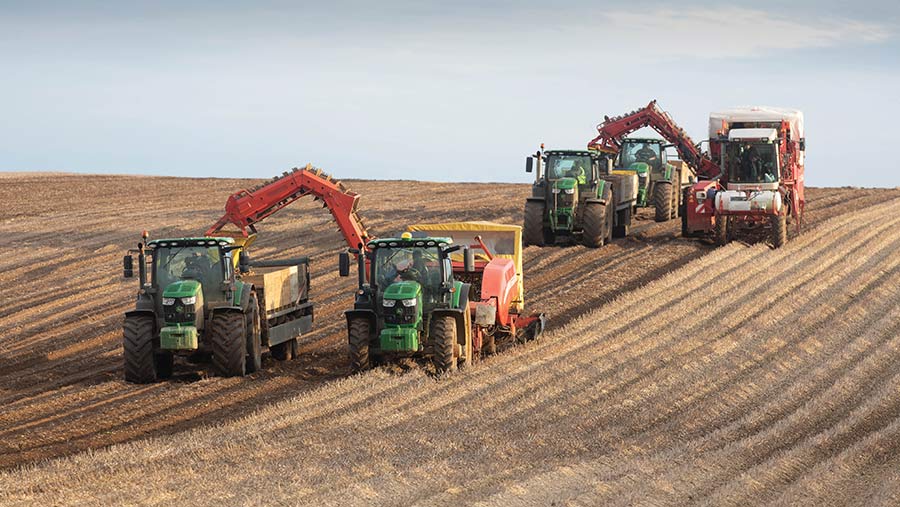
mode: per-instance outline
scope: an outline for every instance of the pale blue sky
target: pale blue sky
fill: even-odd
[[[344,178],[365,178],[527,182],[523,157],[543,142],[555,147],[583,147],[604,115],[635,109],[655,97],[696,140],[703,139],[708,111],[742,105],[765,105],[798,108],[806,114],[807,180],[810,185],[900,186],[900,172],[893,168],[900,104],[900,9],[895,2],[857,2],[848,7],[837,1],[754,2],[738,9],[718,2],[572,2],[563,6],[544,2],[312,2],[85,2],[0,2],[0,95],[4,100],[0,128],[0,170],[212,176],[267,177],[308,161]]]

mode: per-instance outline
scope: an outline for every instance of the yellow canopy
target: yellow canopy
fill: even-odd
[[[511,225],[482,221],[472,221],[468,222],[452,222],[433,224],[411,224],[406,229],[411,232],[421,232],[433,237],[450,236],[455,244],[471,245],[476,244],[475,236],[479,236],[494,256],[513,259],[515,265],[518,289],[518,296],[514,304],[516,311],[521,312],[524,308],[523,262],[522,247],[522,227],[517,225]]]

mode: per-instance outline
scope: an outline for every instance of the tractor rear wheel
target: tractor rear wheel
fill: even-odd
[[[357,372],[363,371],[369,369],[371,364],[369,354],[370,321],[364,318],[351,319],[348,326],[349,348],[349,354],[352,371]]]
[[[586,246],[594,248],[601,247],[607,241],[609,234],[608,230],[609,216],[609,200],[605,205],[598,202],[590,202],[585,204],[584,215],[583,241]]]
[[[244,376],[247,371],[247,340],[245,320],[244,314],[231,311],[214,314],[209,330],[213,366],[221,376]]]
[[[771,240],[774,247],[779,248],[787,242],[787,230],[786,215],[778,215],[771,218]]]
[[[657,182],[654,187],[653,195],[653,199],[655,210],[655,222],[664,222],[670,220],[673,214],[672,204],[673,202],[672,184],[668,182]]]
[[[545,207],[543,202],[539,201],[526,201],[524,217],[523,240],[525,246],[532,245],[539,246],[543,246],[547,243],[548,235],[543,226]]]
[[[246,369],[247,373],[252,373],[260,370],[262,362],[261,327],[258,300],[255,292],[251,292],[250,300],[248,306],[248,310],[245,314],[247,344],[247,352]]]
[[[431,339],[433,346],[433,350],[432,361],[438,373],[442,373],[456,369],[457,365],[457,358],[454,352],[454,345],[457,339],[456,322],[454,318],[449,316],[441,316],[432,318],[431,331]]]
[[[126,316],[123,327],[125,380],[134,383],[149,383],[157,380],[157,365],[154,355],[154,340],[155,320],[153,316],[147,315],[135,315],[133,316]]]

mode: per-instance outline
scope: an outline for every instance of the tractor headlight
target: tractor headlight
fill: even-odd
[[[409,299],[405,299],[401,300],[403,306],[408,307],[412,307],[416,305],[417,299],[415,298],[411,298]]]
[[[388,299],[384,299],[383,302],[383,306],[387,308],[391,308],[395,306],[396,302],[396,300]]]
[[[565,192],[567,194],[574,194],[575,190],[574,188],[570,189],[566,189]]]
[[[558,188],[553,188],[552,191],[552,193],[556,194],[560,193],[560,189]]]
[[[196,303],[196,296],[193,296],[189,297],[181,298],[181,302],[185,305],[191,305]]]
[[[174,305],[175,301],[175,298],[163,298],[162,300],[162,304],[165,305]]]

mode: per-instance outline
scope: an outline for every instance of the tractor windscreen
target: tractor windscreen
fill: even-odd
[[[729,183],[773,183],[778,181],[778,169],[776,145],[771,143],[755,143],[736,142],[727,144],[725,152],[725,167]]]
[[[547,160],[547,177],[552,180],[564,178],[574,178],[582,180],[590,174],[591,166],[591,158],[587,155],[577,155],[549,154]]]
[[[393,283],[403,281],[416,281],[423,287],[423,297],[426,302],[436,302],[436,298],[440,296],[440,287],[444,278],[442,272],[442,264],[438,247],[390,248],[381,247],[375,250],[375,259],[372,266],[374,279],[380,295]]]
[[[225,279],[225,273],[219,247],[195,246],[189,246],[179,247],[157,247],[154,252],[155,267],[154,280],[157,287],[164,288],[176,281],[190,279],[200,281],[206,300],[222,298],[216,296],[218,288]]]
[[[658,143],[626,143],[623,144],[620,154],[620,160],[619,167],[626,168],[637,162],[647,163],[653,171],[659,170],[661,166],[661,155],[660,151],[661,147]]]

